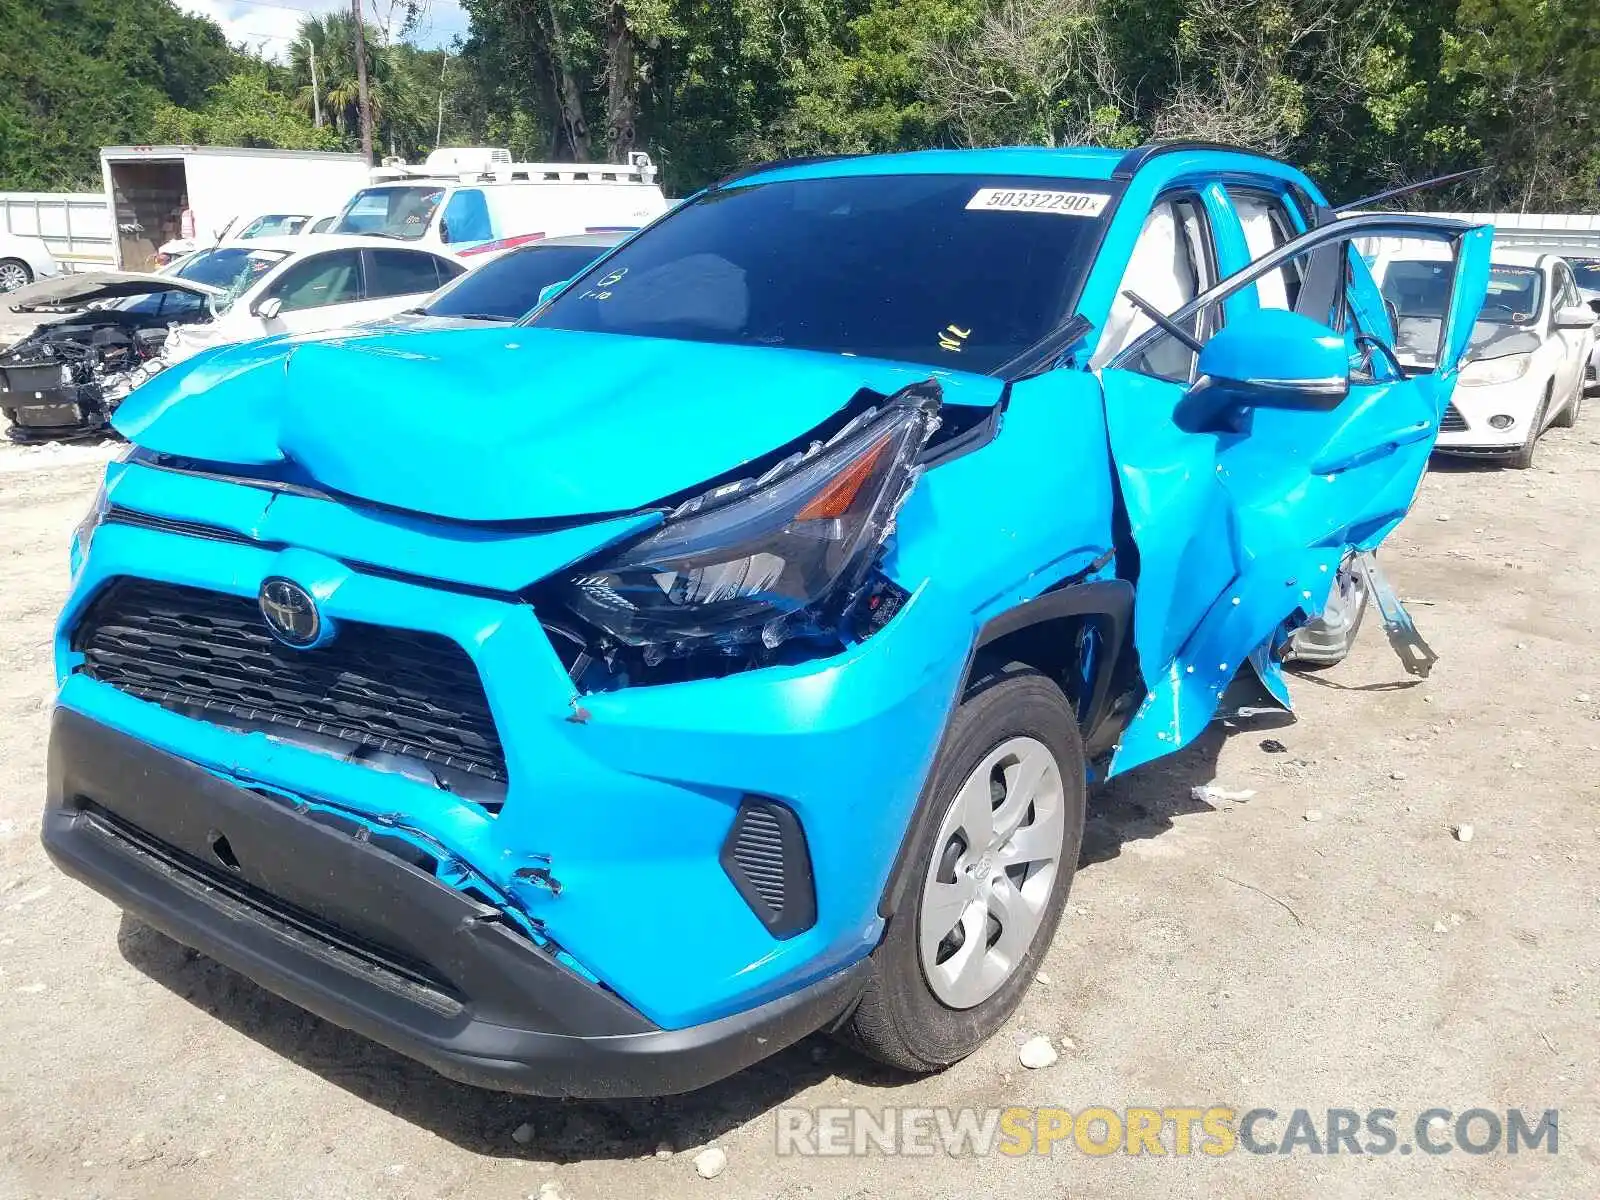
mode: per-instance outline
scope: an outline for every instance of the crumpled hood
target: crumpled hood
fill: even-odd
[[[861,387],[888,393],[932,375],[932,368],[809,352],[539,329],[499,327],[464,331],[338,333],[273,339],[222,347],[181,363],[138,388],[119,409],[113,425],[132,442],[148,450],[238,467],[291,463],[329,489],[382,504],[452,519],[490,521],[567,517],[632,510],[710,479],[804,435],[847,404]],[[987,406],[998,401],[1002,384],[991,377],[939,372],[948,402]]]
[[[202,282],[156,273],[112,271],[97,271],[62,275],[40,280],[8,293],[5,300],[13,311],[28,312],[40,307],[83,305],[98,301],[176,291],[189,293],[204,298],[224,295],[223,289]]]

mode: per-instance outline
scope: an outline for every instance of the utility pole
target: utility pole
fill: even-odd
[[[442,140],[442,125],[445,96],[445,72],[448,60],[448,52],[444,51],[441,62],[440,88],[438,106],[438,117],[436,127],[435,149],[439,148]]]
[[[351,0],[358,82],[358,100],[361,130],[362,151],[367,165],[371,167],[373,159],[372,115],[369,89],[364,31],[364,20],[361,0]]]
[[[307,44],[309,55],[314,107],[314,126],[320,129],[323,124],[322,112],[320,104],[320,94],[314,42],[308,35]]]

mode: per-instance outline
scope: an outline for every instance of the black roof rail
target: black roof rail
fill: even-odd
[[[1112,173],[1113,180],[1127,181],[1148,162],[1162,154],[1198,150],[1213,150],[1250,155],[1278,161],[1270,154],[1236,145],[1203,140],[1181,139],[1156,139],[1126,152],[1118,162]]]
[[[823,163],[862,156],[851,154],[822,154],[820,155],[802,156],[759,162],[745,165],[719,179],[709,186],[708,191],[714,191],[737,181],[765,171]]]

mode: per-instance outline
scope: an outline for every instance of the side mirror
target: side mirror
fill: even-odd
[[[538,297],[538,304],[543,305],[560,293],[572,281],[570,278],[547,285],[540,290]]]
[[[265,321],[271,321],[278,316],[282,308],[282,300],[277,297],[270,297],[260,302],[254,309],[254,314]]]
[[[1600,316],[1600,296],[1587,301],[1588,307],[1598,316]]]
[[[1176,424],[1187,432],[1226,432],[1243,430],[1249,410],[1259,408],[1320,412],[1333,410],[1349,393],[1349,351],[1344,338],[1322,324],[1297,313],[1275,309],[1261,309],[1232,320],[1203,346],[1198,357],[1198,378],[1173,411]]]
[[[1556,311],[1554,323],[1557,328],[1568,328],[1577,329],[1586,328],[1596,323],[1596,311],[1586,304],[1579,304],[1561,308]]]

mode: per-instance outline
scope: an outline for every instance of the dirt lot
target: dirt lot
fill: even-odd
[[[1006,1034],[944,1076],[905,1083],[815,1039],[703,1094],[657,1102],[577,1104],[510,1097],[463,1088],[304,1013],[134,923],[51,868],[37,843],[51,687],[48,635],[66,584],[66,538],[88,503],[105,452],[0,453],[0,1117],[0,1194],[7,1196],[457,1197],[600,1196],[854,1197],[994,1194],[1061,1197],[1572,1197],[1600,1192],[1600,862],[1600,683],[1596,612],[1600,610],[1600,415],[1549,437],[1536,471],[1440,468],[1385,559],[1442,659],[1428,682],[1411,687],[1374,624],[1344,667],[1295,684],[1301,721],[1287,729],[1213,732],[1175,760],[1141,771],[1094,797],[1083,868],[1046,970]],[[773,1109],[783,1106],[1179,1105],[1400,1111],[1400,1128],[1426,1107],[1560,1110],[1560,1153],[1353,1156],[1086,1157],[1064,1144],[1052,1158],[779,1159]],[[1071,1043],[1052,1068],[1022,1070],[1017,1044],[1038,1031]],[[710,1182],[696,1176],[694,1153],[712,1143],[728,1153],[727,1171]],[[1256,793],[1245,801],[1194,801],[1190,788],[1210,782]]]

